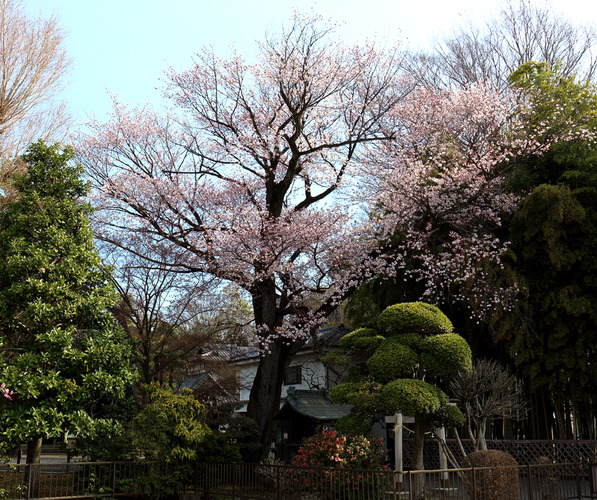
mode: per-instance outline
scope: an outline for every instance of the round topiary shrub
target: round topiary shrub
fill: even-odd
[[[354,349],[368,351],[374,351],[385,338],[377,333],[374,329],[368,328],[361,328],[344,335],[339,341],[339,346],[348,349]]]
[[[471,498],[481,498],[485,500],[520,500],[521,496],[520,472],[516,461],[509,453],[497,450],[479,450],[468,455],[463,461],[462,466],[475,469],[467,473],[468,477],[467,486]]]
[[[343,351],[337,350],[333,350],[328,352],[321,357],[321,361],[324,366],[329,367],[337,366],[342,365],[349,363],[350,357]]]
[[[393,338],[389,338],[384,340],[379,347],[367,361],[366,365],[371,375],[377,380],[384,383],[399,378],[407,376],[411,377],[418,362],[418,355],[409,347],[401,343],[399,339]]]
[[[457,375],[459,371],[470,371],[472,368],[472,355],[470,347],[464,338],[457,334],[452,333],[429,336],[422,339],[420,346],[422,352],[420,360],[422,368],[431,376],[452,378]]]
[[[351,404],[366,412],[370,412],[374,413],[382,410],[380,396],[382,385],[375,381],[367,381],[359,383],[346,382],[341,383],[333,387],[330,392],[330,399],[333,403],[340,404]]]
[[[441,390],[434,386],[421,380],[415,379],[399,379],[388,383],[382,388],[381,395],[381,400],[384,408],[391,413],[403,413],[404,415],[415,416],[421,414],[425,415],[437,413],[444,406],[448,404],[448,398]]]
[[[407,333],[416,333],[420,335],[429,335],[453,332],[453,325],[441,310],[435,306],[421,302],[413,302],[396,304],[388,307],[379,315],[376,325],[380,333],[389,336]]]

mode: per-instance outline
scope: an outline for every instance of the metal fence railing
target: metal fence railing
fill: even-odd
[[[92,463],[78,462],[53,464],[49,463],[29,465],[24,464],[0,466],[0,499],[20,499],[27,500],[35,498],[45,499],[92,498],[106,497],[111,498],[143,493],[143,486],[139,479],[147,474],[148,464],[129,462],[110,462]]]
[[[278,465],[255,465],[241,464],[199,463],[195,465],[193,481],[187,484],[187,491],[202,495],[208,498],[212,495],[233,498],[249,498],[255,500],[303,500],[307,499],[328,500],[416,500],[423,499],[476,500],[526,500],[597,499],[592,473],[597,477],[597,468],[589,464],[553,464],[496,468],[478,468],[398,472],[387,470],[376,471],[364,470],[306,468]]]
[[[533,465],[514,467],[435,470],[398,472],[389,470],[364,470],[307,468],[279,465],[213,463],[199,463],[180,465],[151,462],[111,462],[93,463],[77,462],[73,463],[5,466],[0,468],[0,499],[18,500],[41,499],[125,498],[130,496],[150,498],[168,497],[191,494],[204,498],[225,498],[259,500],[481,500],[579,500],[596,499],[597,464],[578,463]]]

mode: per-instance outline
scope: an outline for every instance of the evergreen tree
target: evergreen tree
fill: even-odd
[[[330,397],[336,403],[353,405],[352,415],[337,423],[346,429],[370,428],[371,423],[384,415],[399,413],[415,417],[415,431],[413,443],[413,468],[419,470],[424,469],[423,456],[424,437],[428,424],[455,425],[464,423],[463,415],[456,407],[449,405],[448,397],[440,387],[443,382],[454,377],[461,371],[471,371],[471,349],[462,337],[454,333],[452,322],[435,306],[421,302],[396,304],[388,307],[377,317],[374,328],[360,328],[342,337],[339,344],[345,351],[331,351],[323,360],[327,365],[351,363],[350,372],[332,389]]]
[[[13,443],[28,442],[27,462],[39,462],[42,438],[60,438],[70,433],[80,436],[92,436],[100,424],[103,429],[110,422],[111,408],[124,399],[136,373],[130,362],[132,351],[107,309],[118,300],[94,247],[89,218],[92,207],[81,199],[88,193],[88,186],[80,177],[82,169],[69,163],[73,155],[71,148],[61,149],[59,145],[47,146],[41,141],[32,145],[23,157],[28,173],[14,178],[18,197],[0,211],[0,379],[14,392],[13,399],[5,404],[0,430],[5,441]]]

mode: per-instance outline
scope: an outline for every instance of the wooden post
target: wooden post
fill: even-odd
[[[440,465],[440,469],[447,472],[442,472],[440,480],[442,487],[447,487],[449,482],[448,479],[448,472],[446,471],[448,468],[447,456],[441,442],[446,443],[445,434],[445,427],[440,427],[442,428],[437,430],[438,436],[440,442],[438,442],[440,455],[439,457]]]

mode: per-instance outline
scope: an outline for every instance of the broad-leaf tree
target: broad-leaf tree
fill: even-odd
[[[88,193],[88,185],[80,179],[81,168],[70,164],[73,154],[70,149],[38,142],[32,145],[23,157],[28,172],[14,180],[19,199],[6,205],[0,214],[0,379],[14,392],[12,401],[4,407],[0,429],[4,438],[11,443],[28,443],[27,462],[39,461],[42,438],[65,438],[68,433],[81,436],[93,435],[99,421],[103,425],[109,423],[113,406],[125,397],[137,374],[130,364],[132,350],[108,311],[117,298],[94,246],[89,220],[92,207],[81,200]]]

